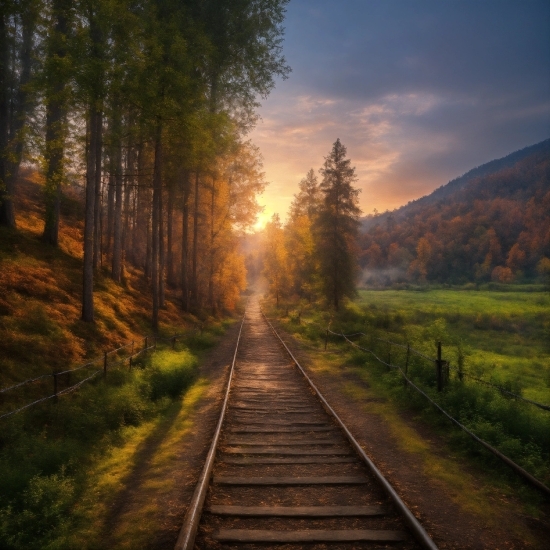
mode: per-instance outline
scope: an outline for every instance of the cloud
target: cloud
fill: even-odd
[[[310,168],[318,169],[338,136],[342,140],[357,171],[358,185],[362,188],[361,203],[365,212],[397,207],[432,190],[474,167],[550,136],[550,6],[544,1],[517,2],[505,0],[442,2],[438,0],[402,0],[398,2],[346,0],[336,3],[325,0],[294,0],[289,5],[284,49],[293,71],[288,81],[281,81],[260,110],[263,119],[251,136],[261,148],[268,179],[273,182],[263,197],[267,211],[285,213],[300,180]]]

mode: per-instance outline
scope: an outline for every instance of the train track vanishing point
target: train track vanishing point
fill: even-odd
[[[261,311],[257,297],[253,298],[242,321],[222,409],[211,447],[176,544],[176,550],[199,550],[273,548],[320,550],[329,549],[398,548],[404,550],[423,548],[437,550],[436,545],[387,481],[374,465],[320,393]]]

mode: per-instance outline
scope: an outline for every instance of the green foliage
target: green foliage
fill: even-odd
[[[105,379],[100,374],[94,381],[84,385],[77,392],[59,398],[57,403],[50,402],[28,410],[3,421],[0,443],[0,492],[3,498],[0,507],[0,548],[8,550],[55,548],[57,543],[69,530],[73,519],[71,514],[84,482],[87,468],[111,446],[117,445],[125,428],[139,425],[164,413],[172,402],[185,392],[197,376],[197,353],[212,346],[217,339],[210,331],[179,341],[174,350],[160,343],[158,352],[140,355],[129,372],[127,366],[109,370]],[[221,323],[214,332],[218,334],[224,329]]]

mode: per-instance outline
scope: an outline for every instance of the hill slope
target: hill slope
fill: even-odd
[[[550,139],[474,169],[430,194],[399,209],[365,220],[363,227],[361,265],[365,271],[364,282],[427,281],[458,283],[494,280],[501,282],[532,281],[543,277],[550,264]]]
[[[142,272],[130,269],[126,271],[123,284],[117,284],[101,271],[97,274],[94,296],[97,320],[92,324],[80,321],[81,310],[83,205],[77,192],[64,191],[59,249],[46,245],[40,239],[43,226],[42,186],[36,174],[28,172],[18,185],[15,200],[18,213],[18,231],[0,228],[0,388],[34,376],[68,368],[130,341],[142,342],[142,336],[150,332],[150,290]],[[193,318],[182,314],[169,294],[163,316],[163,331],[172,334],[193,322]]]

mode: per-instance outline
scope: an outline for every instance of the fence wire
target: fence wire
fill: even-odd
[[[83,365],[63,371],[50,374],[41,375],[34,378],[25,380],[15,385],[0,389],[0,394],[4,393],[37,381],[48,378],[55,377],[76,372],[100,362],[106,362],[108,356],[121,350],[134,345],[135,340],[116,349],[105,352],[104,356],[94,359]],[[59,396],[65,395],[74,391],[80,387],[85,383],[91,380],[105,369],[98,369],[91,375],[76,384],[48,396],[39,399],[25,405],[17,409],[0,415],[0,420],[11,416],[38,404]],[[185,336],[185,333],[179,333],[168,338],[163,338],[152,335],[148,335],[142,339],[146,340],[153,339],[153,344],[140,350],[113,363],[105,363],[104,368],[108,367],[112,368],[121,365],[125,362],[134,358],[149,350],[155,349],[157,341],[174,342],[178,338]],[[196,326],[193,330],[200,331]]]
[[[506,464],[517,474],[543,493],[550,496],[550,489],[543,483],[505,455],[485,441],[480,438],[446,411],[410,379],[400,366],[389,363],[380,358],[376,353],[369,349],[361,346],[350,340],[349,338],[360,334],[366,336],[364,333],[356,333],[347,335],[342,332],[338,333],[331,330],[327,326],[326,333],[343,338],[353,347],[370,354],[378,361],[389,368],[397,370],[403,378],[407,384],[421,395],[433,406],[449,420],[463,431],[474,440]],[[377,339],[396,346],[412,351],[412,348],[381,339]],[[419,355],[427,359],[431,362],[437,361],[418,352]],[[528,402],[539,405],[539,404],[523,399]],[[521,396],[512,395],[521,399]],[[319,325],[313,322],[308,324],[314,324]],[[547,408],[544,404],[542,407]]]

